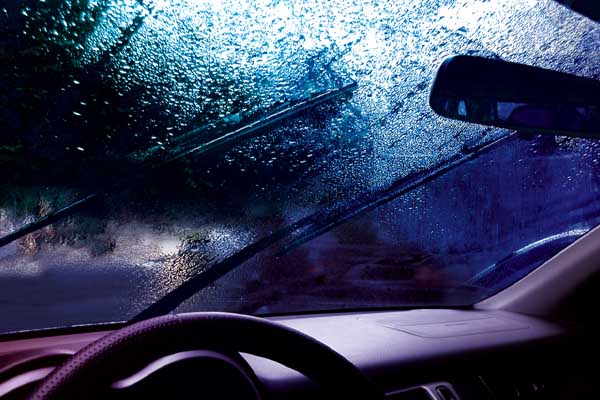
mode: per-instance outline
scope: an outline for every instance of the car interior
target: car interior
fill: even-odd
[[[465,175],[475,176],[482,151],[486,163],[502,162],[501,156],[488,156],[509,141],[539,145],[558,170],[568,163],[547,148],[575,148],[578,142],[595,151],[600,135],[600,72],[576,75],[572,70],[537,66],[517,58],[509,60],[478,53],[454,52],[435,59],[435,70],[422,89],[429,104],[421,105],[451,126],[501,133],[474,144],[465,139],[456,154],[429,169],[422,168],[383,188],[296,220],[281,215],[261,219],[260,235],[220,233],[208,238],[179,234],[180,243],[169,244],[162,219],[151,220],[171,258],[143,255],[146,271],[164,262],[165,287],[119,318],[123,304],[111,301],[118,287],[138,281],[144,291],[154,291],[140,274],[113,276],[111,270],[89,265],[96,275],[74,271],[70,278],[18,269],[42,264],[44,251],[65,255],[69,246],[82,250],[65,239],[60,245],[53,243],[80,216],[96,221],[84,210],[110,209],[107,197],[163,179],[170,180],[184,158],[201,156],[215,163],[224,148],[249,140],[275,126],[293,129],[296,118],[327,119],[313,110],[360,99],[361,79],[279,103],[244,120],[245,116],[226,117],[211,125],[204,142],[198,145],[196,129],[181,134],[168,145],[157,144],[130,165],[115,161],[66,202],[18,223],[10,223],[9,203],[0,195],[0,304],[0,400],[101,399],[387,399],[391,400],[600,399],[594,364],[600,349],[597,339],[597,295],[600,291],[600,213],[593,208],[600,190],[596,185],[581,195],[576,218],[586,218],[587,225],[570,225],[552,236],[540,227],[538,237],[512,242],[499,240],[492,256],[478,258],[484,247],[468,248],[469,258],[461,253],[448,263],[476,265],[452,273],[419,256],[378,255],[377,262],[367,261],[366,235],[355,219],[370,220],[383,205],[400,204],[399,209],[413,203],[412,191],[431,186],[432,193],[450,192]],[[115,250],[137,257],[136,249],[106,239],[109,229],[122,230],[130,222],[122,211],[114,212],[125,221],[94,234],[91,260],[118,262]],[[594,0],[557,1],[542,2],[582,21],[598,36],[599,7]],[[19,156],[3,159],[3,154],[20,154],[4,145],[7,135],[0,137],[0,164],[5,175],[24,176],[9,167]],[[65,296],[55,308],[38,293],[44,292],[45,279],[56,279],[56,297]],[[224,167],[217,177],[206,175],[210,189],[221,180],[237,185],[252,178],[230,178],[231,170]],[[114,31],[128,37],[109,52],[121,52],[137,40],[133,28],[124,25]],[[3,126],[17,128],[8,95],[3,94]],[[111,289],[98,302],[86,301],[86,291],[102,288],[107,278]],[[493,217],[473,211],[486,232],[496,230]],[[499,186],[520,180],[517,175],[488,179]],[[285,282],[297,269],[307,273],[287,289]],[[326,232],[344,229],[353,239],[345,242]],[[519,216],[506,209],[508,225],[518,225]],[[221,254],[218,243],[233,243],[234,252]],[[80,279],[87,283],[71,297],[66,294]],[[547,212],[556,221],[566,221],[559,208]],[[131,202],[139,205],[154,192],[150,189]],[[89,181],[94,165],[92,161],[80,175]],[[407,232],[423,222],[414,208],[415,225],[406,225]],[[410,258],[418,270],[398,266]],[[19,7],[0,6],[6,17]],[[375,225],[395,217],[389,210]],[[13,83],[2,83],[0,90],[7,94]],[[221,290],[228,291],[221,303],[215,301]],[[581,173],[592,176],[599,171],[591,167]],[[134,16],[135,33],[144,24]],[[356,114],[349,113],[347,118],[360,126]],[[59,175],[75,171],[71,162]],[[81,317],[98,308],[98,317]],[[320,270],[328,265],[334,280]],[[14,73],[15,68],[3,67],[3,74]],[[600,41],[588,44],[597,53]],[[469,204],[466,210],[478,210],[478,204]],[[70,152],[89,153],[88,147]],[[305,268],[303,254],[312,262]],[[130,172],[150,168],[152,173]],[[534,201],[543,204],[543,193]],[[453,234],[440,228],[439,235]],[[7,266],[15,265],[16,275]]]
[[[271,398],[275,399],[338,398],[440,399],[537,399],[596,398],[593,363],[598,348],[594,341],[594,297],[597,290],[600,229],[595,229],[516,284],[474,306],[462,309],[437,308],[390,311],[349,312],[271,317],[264,320],[224,313],[203,313],[183,315],[184,324],[163,317],[130,325],[87,327],[9,336],[2,343],[2,398],[88,398],[98,394],[102,398],[159,398],[163,396],[223,398]]]

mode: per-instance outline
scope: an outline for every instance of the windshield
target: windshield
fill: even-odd
[[[550,0],[331,1],[241,0],[232,1],[84,0],[38,2],[9,0],[0,7],[0,237],[0,274],[1,332],[127,320],[160,303],[159,312],[217,310],[256,314],[385,307],[453,306],[472,304],[514,283],[600,222],[600,150],[595,140],[530,136],[440,118],[428,106],[428,93],[437,68],[446,57],[458,54],[477,54],[597,78],[600,72],[597,56],[600,26]]]

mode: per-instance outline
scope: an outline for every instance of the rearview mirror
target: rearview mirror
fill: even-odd
[[[437,74],[430,95],[430,105],[435,112],[448,118],[492,126],[508,128],[524,132],[585,137],[600,137],[600,81],[545,69],[494,59],[471,56],[455,56],[444,61]]]
[[[597,0],[556,0],[556,1],[577,12],[588,17],[589,18],[596,21],[600,21],[600,5]]]

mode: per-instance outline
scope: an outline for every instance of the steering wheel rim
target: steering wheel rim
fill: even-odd
[[[167,355],[189,350],[200,349],[251,354],[276,361],[303,374],[338,398],[355,399],[383,399],[384,395],[359,369],[330,347],[303,333],[275,322],[255,317],[237,314],[208,312],[163,316],[139,322],[106,335],[79,351],[70,359],[47,376],[31,396],[30,400],[76,399],[85,397],[85,393],[93,393],[154,360]]]

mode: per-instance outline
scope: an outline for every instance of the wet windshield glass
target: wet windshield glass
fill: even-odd
[[[600,165],[598,143],[592,140],[527,136],[436,117],[428,105],[428,92],[438,66],[446,57],[457,54],[483,55],[598,78],[599,25],[551,1],[301,1],[88,1],[10,1],[0,6],[0,168],[0,237],[31,227],[34,232],[5,240],[0,250],[0,332],[130,319],[188,280],[226,262],[232,271],[206,286],[177,309],[267,313],[349,308],[471,304],[515,282],[597,224],[600,217],[598,169]],[[61,211],[53,224],[29,225]],[[266,245],[230,259],[261,239]]]

